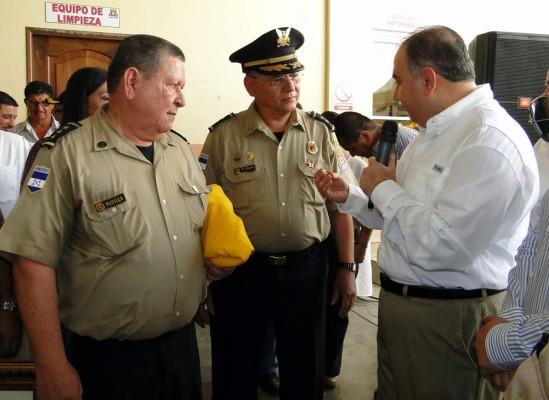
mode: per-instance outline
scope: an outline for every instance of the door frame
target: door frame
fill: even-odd
[[[33,27],[26,27],[27,74],[27,82],[31,82],[33,75],[33,60],[34,62],[33,42],[35,37],[42,36],[64,38],[62,37],[73,38],[79,38],[99,41],[104,40],[112,41],[113,40],[121,41],[128,36],[127,34],[105,33],[100,32],[78,31],[54,29],[39,28]]]

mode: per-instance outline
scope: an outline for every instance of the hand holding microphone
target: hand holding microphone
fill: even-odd
[[[383,123],[381,128],[379,140],[379,146],[378,151],[376,156],[376,160],[384,165],[388,164],[389,159],[392,149],[397,137],[398,125],[395,121],[388,120]],[[369,209],[373,209],[374,205],[369,198],[368,207]]]

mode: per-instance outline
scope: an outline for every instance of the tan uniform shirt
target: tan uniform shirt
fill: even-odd
[[[253,104],[248,109],[218,125],[207,137],[200,159],[203,165],[207,183],[218,183],[233,203],[235,211],[243,220],[249,237],[257,252],[278,252],[299,251],[325,239],[329,233],[330,225],[325,201],[316,188],[313,176],[318,168],[342,171],[354,178],[340,150],[334,135],[325,124],[315,119],[305,112],[298,110],[292,114],[290,122],[280,143],[258,115]]]
[[[206,189],[204,177],[187,142],[171,131],[154,144],[154,165],[150,163],[132,143],[114,129],[104,111],[83,121],[83,126],[59,139],[52,149],[44,148],[39,152],[21,196],[0,234],[0,250],[32,259],[57,269],[61,319],[66,328],[78,334],[101,340],[108,338],[137,340],[155,337],[188,324],[205,296],[205,278],[200,233],[205,215]]]

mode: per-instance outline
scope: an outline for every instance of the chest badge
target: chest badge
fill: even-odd
[[[309,141],[307,144],[307,151],[308,153],[313,155],[318,153],[318,149],[317,144],[313,141]]]
[[[251,161],[252,160],[255,158],[255,154],[251,151],[248,151],[246,154],[246,158]]]

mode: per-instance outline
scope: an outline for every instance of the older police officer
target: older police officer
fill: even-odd
[[[186,104],[182,91],[186,80],[184,54],[178,47],[163,39],[147,35],[135,35],[122,40],[107,71],[110,104],[91,117],[60,130],[44,143],[29,174],[21,197],[0,233],[0,249],[16,255],[14,262],[16,293],[23,321],[35,354],[37,397],[41,399],[80,399],[83,391],[85,399],[202,399],[199,360],[193,318],[206,292],[200,232],[205,214],[205,181],[187,141],[171,129],[178,110]],[[59,320],[68,331],[64,350]]]

